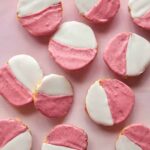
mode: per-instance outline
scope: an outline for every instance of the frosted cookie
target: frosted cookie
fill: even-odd
[[[94,23],[104,23],[110,21],[117,13],[120,7],[120,1],[118,0],[76,0],[76,5],[80,13],[86,18]]]
[[[136,24],[141,27],[145,29],[150,30],[150,1],[148,0],[129,0],[128,5],[130,13],[131,16],[135,24]]]
[[[139,124],[133,124],[135,125],[131,125],[124,129],[119,136],[116,143],[116,150],[149,150],[150,148],[150,128],[147,127],[143,125]]]
[[[19,0],[17,10],[17,15],[20,22],[25,29],[30,33],[35,36],[41,36],[48,35],[54,32],[57,28],[61,22],[62,18],[62,4],[61,0],[44,0],[44,3],[43,0]]]
[[[32,137],[27,126],[22,123],[21,121],[9,119],[10,120],[0,120],[0,149],[3,150],[18,150],[18,148],[21,148],[21,150],[31,150],[32,142]]]
[[[49,44],[49,50],[52,56],[56,62],[57,63],[62,67],[65,69],[70,70],[75,70],[80,69],[84,67],[90,63],[95,57],[97,53],[97,42],[94,33],[90,27],[82,23],[74,21],[70,21],[72,22],[66,22],[61,25],[59,29],[54,35],[50,41]]]
[[[107,126],[112,126],[114,125],[122,122],[128,117],[132,110],[135,100],[134,94],[132,90],[126,85],[122,82],[118,80],[114,79],[103,79],[105,80],[100,80],[95,82],[89,89],[87,93],[86,100],[86,109],[89,116],[92,120],[98,124],[101,124]]]
[[[42,150],[85,150],[87,149],[88,141],[88,137],[84,130],[74,126],[70,125],[59,125],[52,129],[52,130],[48,135],[44,141],[43,145],[42,146]]]
[[[7,100],[12,104],[16,106],[21,106],[29,103],[33,101],[32,95],[35,91],[37,85],[42,79],[43,75],[39,65],[36,61],[35,59],[30,56],[26,55],[15,55],[17,56],[12,57],[4,67],[0,69],[0,94]]]
[[[103,54],[103,56],[104,60],[111,70],[115,72],[117,74],[123,76],[137,76],[143,73],[150,63],[150,44],[147,40],[140,36],[136,34],[126,32],[128,33],[121,33],[114,37],[108,45]]]
[[[37,94],[35,96],[35,107],[42,113],[48,117],[64,117],[69,111],[72,105],[73,99],[73,91],[72,87],[70,83],[64,76],[54,74],[50,74],[52,75],[45,76],[42,80],[37,90]]]

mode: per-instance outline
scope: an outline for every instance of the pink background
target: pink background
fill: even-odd
[[[129,79],[124,81],[133,88],[136,96],[136,102],[133,113],[130,116],[124,123],[114,127],[104,127],[97,125],[90,120],[86,113],[84,109],[84,103],[87,90],[90,85],[96,80],[100,78],[117,78],[107,67],[104,63],[102,59],[102,52],[106,46],[108,41],[115,35],[120,32],[127,31],[131,31],[140,34],[150,41],[150,32],[141,29],[132,23],[132,21],[129,16],[127,6],[127,0],[121,0],[121,7],[119,12],[112,22],[104,25],[92,25],[79,15],[76,9],[74,4],[74,0],[63,0],[64,4],[64,21],[73,20],[84,22],[90,25],[94,30],[98,39],[99,49],[98,55],[92,64],[80,71],[75,72],[71,73],[65,71],[58,66],[49,55],[47,48],[49,38],[35,38],[28,34],[21,26],[18,22],[16,18],[16,10],[17,0],[1,0],[0,5],[0,65],[3,66],[3,64],[7,62],[8,59],[14,55],[23,53],[28,54],[34,57],[40,64],[43,69],[45,74],[54,73],[62,74],[66,76],[72,83],[74,87],[75,94],[74,103],[72,108],[68,116],[61,120],[53,119],[49,119],[42,115],[34,109],[33,104],[27,106],[23,108],[15,108],[5,101],[1,96],[0,101],[0,119],[18,117],[22,119],[29,127],[33,135],[33,146],[32,150],[40,150],[41,145],[43,137],[47,134],[50,129],[56,125],[62,123],[69,123],[74,124],[80,127],[85,129],[89,136],[89,143],[88,150],[115,150],[114,146],[116,138],[120,130],[126,125],[133,123],[143,123],[150,126],[150,116],[149,118],[150,110],[150,68],[141,76],[133,79]]]

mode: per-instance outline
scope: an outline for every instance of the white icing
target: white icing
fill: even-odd
[[[59,29],[52,38],[55,41],[65,45],[68,46],[76,48],[85,48],[85,50],[90,48],[93,49],[97,48],[97,43],[93,30],[88,26],[82,23],[74,21],[70,21],[72,22],[66,22],[61,25]]]
[[[142,150],[142,148],[141,148],[130,140],[125,136],[124,135],[120,135],[119,138],[116,143],[116,150]]]
[[[26,131],[26,132],[20,134],[7,143],[4,147],[1,148],[1,150],[19,150],[17,149],[24,150],[31,150],[32,142],[32,138],[30,133],[28,132],[30,131]]]
[[[86,98],[86,108],[90,117],[96,122],[104,125],[113,125],[113,120],[109,106],[107,96],[105,91],[101,85],[100,87],[99,81],[97,81],[89,88]]]
[[[68,147],[60,146],[49,144],[43,143],[42,148],[42,150],[76,150]]]
[[[17,11],[18,15],[18,16],[22,17],[31,15],[39,12],[51,6],[60,2],[60,0],[19,0],[18,5]]]
[[[78,9],[80,13],[84,13],[82,14],[86,13],[92,9],[100,0],[76,0],[75,2]]]
[[[139,75],[144,72],[144,71],[146,68],[150,63],[150,43],[142,37],[138,35],[134,34],[132,34],[129,39],[127,50],[126,59],[127,67],[126,65],[127,75],[130,76],[134,76]]]
[[[128,4],[130,9],[131,15],[134,19],[135,18],[141,17],[148,13],[149,11],[150,13],[150,0],[129,0],[129,4]]]
[[[41,85],[39,87],[38,91],[49,95],[51,96],[52,95],[73,95],[73,91],[72,87],[70,83],[64,76],[54,74],[50,74],[52,75],[45,76],[42,81]]]
[[[30,56],[26,55],[17,55],[13,57],[8,61],[8,64],[12,72],[19,81],[27,88],[31,91],[34,92],[36,87],[39,81],[40,82],[42,79],[43,75],[39,65],[36,61],[35,59]]]

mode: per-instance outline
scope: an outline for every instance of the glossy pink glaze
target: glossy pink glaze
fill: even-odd
[[[69,111],[72,105],[73,100],[73,96],[72,95],[68,96],[49,96],[42,93],[38,93],[36,97],[35,103],[35,107],[42,113],[48,117],[63,117],[68,114]]]
[[[50,133],[47,137],[46,140],[47,143],[56,145],[65,146],[73,149],[80,150],[85,150],[87,149],[88,141],[88,137],[86,133],[81,129],[71,125],[59,125],[55,127]]]
[[[62,5],[63,4],[59,3],[58,4],[51,6],[48,8],[40,12],[33,15],[22,17],[19,18],[19,20],[23,26],[24,27],[33,35],[36,36],[41,36],[48,35],[54,32],[57,28],[61,22],[62,18]]]
[[[27,129],[27,127],[21,123],[22,122],[15,120],[11,120],[11,119],[9,120],[1,120],[0,123],[0,147],[2,147],[18,135],[26,131]]]
[[[117,13],[120,7],[120,1],[118,0],[99,0],[99,1],[90,11],[85,14],[86,15],[84,16],[93,22],[98,23],[103,23],[107,22],[113,18]]]
[[[51,40],[49,44],[49,50],[54,59],[59,65],[65,69],[70,70],[77,70],[82,68],[89,64],[95,57],[97,53],[97,49],[85,49],[79,48],[81,49],[74,48],[67,46],[64,45],[57,42],[53,40]]]
[[[117,74],[124,76],[126,75],[126,54],[128,43],[129,38],[131,34],[132,33],[123,33],[119,34],[111,40],[111,41],[108,45],[103,54],[103,58],[105,62],[109,67],[109,68]]]
[[[142,125],[138,125],[139,124],[135,125],[132,125],[128,127],[125,129],[124,130],[122,134],[126,136],[132,141],[138,145],[143,149],[141,150],[150,150],[150,128],[146,127]]]
[[[6,65],[6,66],[0,69],[0,95],[1,95],[13,105],[18,106],[22,106],[27,104],[31,102],[32,102],[32,94],[28,89],[24,87],[22,83],[19,82],[21,81],[18,81],[11,71],[8,65]]]
[[[100,81],[100,83],[104,89],[106,93],[110,109],[114,123],[115,124],[121,123],[123,121],[128,117],[132,110],[134,105],[135,99],[135,97],[133,91],[126,85],[122,82],[118,80],[114,79],[108,79]]]
[[[133,21],[139,26],[145,29],[150,30],[150,12],[145,15],[139,18],[134,18]]]

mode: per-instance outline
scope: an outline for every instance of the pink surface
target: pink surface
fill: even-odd
[[[121,134],[124,134],[126,136],[132,141],[138,145],[143,149],[141,150],[149,150],[150,148],[150,141],[149,143],[150,139],[150,128],[145,127],[147,126],[139,125],[133,125],[128,127],[123,131],[125,132]]]
[[[114,79],[115,80],[111,80],[107,79],[109,80],[104,80],[100,81],[100,83],[104,89],[106,93],[107,96],[110,109],[114,123],[115,124],[121,123],[123,121],[131,114],[134,104],[135,100],[134,94],[132,90],[127,86],[123,83],[118,80]]]
[[[49,96],[45,94],[41,93],[38,93],[35,101],[35,107],[42,113],[48,117],[64,117],[69,111],[72,105],[73,101],[73,97],[72,95],[68,96]]]
[[[65,69],[70,70],[75,70],[80,69],[84,67],[90,63],[95,57],[97,53],[97,49],[86,49],[86,50],[81,48],[80,50],[78,47],[78,49],[67,46],[59,43],[53,40],[51,40],[49,44],[49,50],[54,59],[59,65]]]
[[[150,12],[148,13],[142,17],[134,19],[133,19],[135,23],[141,27],[143,27],[145,29],[150,30]]]
[[[108,45],[103,54],[104,61],[105,61],[108,66],[109,66],[111,70],[115,72],[117,74],[124,76],[126,76],[126,54],[127,50],[128,42],[130,35],[129,33],[122,33],[114,37],[113,38]]]
[[[88,143],[88,139],[87,135],[84,130],[81,129],[71,125],[66,124],[68,125],[61,125],[56,127],[51,131],[47,137],[46,141],[48,142],[46,143],[57,145],[68,147],[76,150],[86,150],[87,148]]]
[[[60,2],[59,4],[52,6],[51,6],[48,8],[40,12],[30,16],[23,17],[19,17],[18,20],[20,21],[24,28],[26,28],[32,35],[36,36],[40,36],[52,34],[57,28],[61,22],[62,18],[62,5]]]
[[[0,147],[2,147],[6,144],[11,140],[20,134],[26,131],[27,129],[27,127],[19,121],[15,120],[1,120],[0,123]]]
[[[86,14],[85,15],[88,19],[96,23],[104,23],[111,20],[116,14],[118,11],[120,7],[120,1],[118,0],[99,0],[99,3],[96,5]]]
[[[130,116],[124,123],[114,127],[102,127],[96,124],[90,119],[85,111],[85,97],[88,89],[91,84],[95,81],[101,78],[105,78],[116,77],[108,68],[105,64],[102,59],[102,53],[106,47],[108,41],[118,33],[127,31],[131,32],[135,32],[143,36],[150,41],[150,32],[144,30],[136,26],[132,21],[128,12],[127,0],[121,0],[121,8],[119,12],[115,18],[108,24],[102,25],[92,25],[79,15],[74,4],[74,0],[63,0],[64,4],[64,21],[73,20],[81,21],[86,23],[90,25],[94,30],[96,34],[99,45],[99,49],[98,54],[93,62],[87,67],[80,71],[72,72],[67,72],[60,68],[49,55],[48,46],[49,38],[35,38],[28,34],[16,19],[16,10],[17,0],[1,0],[2,5],[0,5],[0,50],[0,64],[1,66],[8,61],[8,59],[17,54],[25,53],[30,55],[34,57],[40,64],[46,74],[51,73],[56,73],[64,75],[70,80],[74,88],[75,94],[74,102],[70,112],[65,119],[49,119],[45,117],[39,112],[35,109],[33,104],[27,106],[22,108],[15,108],[2,98],[0,98],[0,119],[11,117],[20,117],[30,128],[32,132],[33,136],[33,150],[41,150],[41,146],[43,137],[48,134],[48,131],[57,124],[64,123],[69,123],[74,124],[84,129],[89,135],[89,143],[88,150],[99,150],[99,148],[106,150],[115,150],[115,142],[119,132],[124,126],[132,123],[136,123],[140,122],[149,125],[150,123],[150,116],[149,118],[150,110],[150,67],[142,76],[126,80],[126,83],[132,87],[135,93],[136,101],[133,113]]]
[[[16,106],[22,106],[32,102],[33,98],[32,100],[32,93],[25,87],[24,86],[21,82],[17,80],[15,76],[13,74],[11,70],[8,66],[7,64],[6,66],[0,69],[0,95],[1,95],[6,98],[6,100],[10,102],[12,104]]]

